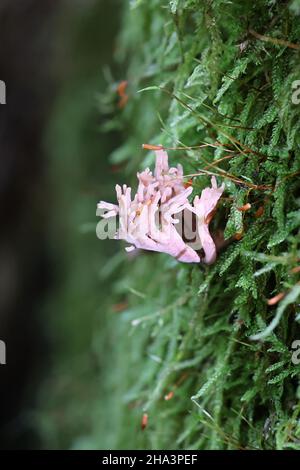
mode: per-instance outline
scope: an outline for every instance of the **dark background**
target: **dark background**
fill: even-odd
[[[120,5],[118,1],[102,1],[2,0],[0,7],[0,79],[5,81],[7,89],[6,105],[0,105],[0,194],[1,216],[0,251],[0,339],[6,342],[8,364],[0,366],[0,448],[38,448],[42,446],[42,440],[35,422],[37,418],[32,413],[38,403],[40,390],[55,359],[56,350],[67,340],[55,333],[49,322],[49,318],[58,318],[66,313],[63,298],[70,277],[69,272],[74,273],[74,260],[78,270],[80,249],[84,260],[87,255],[85,251],[87,244],[95,254],[96,238],[94,234],[95,209],[99,194],[99,185],[104,179],[107,183],[115,177],[108,171],[108,164],[103,155],[107,155],[116,146],[118,139],[117,132],[104,136],[100,131],[101,117],[97,107],[97,92],[103,91],[106,85],[103,74],[103,65],[112,63],[115,36],[117,31]],[[87,326],[87,331],[80,336],[82,344],[70,339],[76,354],[89,340],[92,326]],[[78,227],[86,223],[91,225],[89,239],[78,238]],[[75,302],[83,302],[82,298],[75,300],[75,293],[82,284],[80,276],[72,284],[70,290]],[[68,256],[68,248],[76,237],[77,248]],[[81,214],[78,220],[73,218],[74,204]],[[76,195],[81,199],[76,206]]]

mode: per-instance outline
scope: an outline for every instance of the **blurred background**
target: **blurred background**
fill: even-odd
[[[103,245],[96,237],[96,204],[100,198],[110,200],[119,169],[110,164],[107,157],[119,144],[121,136],[116,125],[103,134],[103,106],[117,115],[120,111],[116,80],[122,80],[122,67],[114,57],[118,54],[116,43],[122,6],[120,0],[42,0],[2,0],[0,7],[0,79],[6,83],[6,104],[0,106],[0,190],[1,194],[0,291],[0,339],[6,343],[6,365],[0,365],[1,404],[0,409],[0,445],[2,449],[29,448],[105,447],[113,444],[109,429],[112,418],[103,416],[105,399],[101,388],[102,352],[110,348],[105,328],[107,305],[112,303],[106,273],[101,271],[118,247],[108,241]],[[104,428],[107,441],[95,442],[84,440],[94,426]]]

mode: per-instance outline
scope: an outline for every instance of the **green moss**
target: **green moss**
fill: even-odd
[[[105,311],[94,333],[92,349],[101,365],[101,370],[93,372],[89,384],[92,398],[83,413],[87,429],[72,431],[74,447],[183,449],[299,449],[299,378],[300,366],[292,363],[291,343],[300,337],[299,316],[299,274],[290,272],[299,261],[299,226],[300,106],[292,103],[292,82],[300,77],[299,50],[276,43],[278,38],[295,44],[300,38],[299,2],[286,3],[267,0],[204,1],[198,0],[133,0],[123,13],[123,23],[116,50],[116,59],[126,71],[119,79],[128,79],[129,100],[123,111],[116,108],[113,85],[98,100],[101,111],[107,118],[105,129],[117,129],[122,133],[124,144],[112,154],[111,161],[123,165],[118,178],[136,184],[135,171],[154,162],[154,156],[140,149],[143,142],[188,147],[209,143],[209,148],[169,151],[171,163],[182,162],[186,174],[207,170],[217,173],[219,182],[226,181],[226,192],[212,225],[214,230],[223,229],[227,236],[243,232],[240,241],[232,241],[212,267],[183,265],[164,255],[144,252],[129,260],[122,251],[107,261],[101,272],[106,281]],[[208,183],[208,175],[194,178],[194,193],[198,192]],[[268,306],[266,301],[280,292],[288,294],[278,305]],[[125,301],[123,312],[116,313],[107,305]],[[144,412],[150,417],[147,428],[141,432],[140,423]],[[250,33],[251,29],[272,39],[264,42]],[[252,209],[242,213],[236,209],[249,201]],[[94,289],[92,297],[100,302],[105,294]],[[69,417],[76,406],[78,398],[72,394]],[[163,398],[172,391],[175,395],[167,401]],[[98,241],[99,248],[109,242]],[[63,425],[56,434],[64,434]],[[105,199],[99,188],[99,198]]]
[[[291,362],[291,344],[300,334],[296,313],[299,290],[297,275],[291,273],[299,256],[299,217],[294,218],[299,206],[299,131],[300,107],[292,103],[292,83],[300,74],[299,50],[258,39],[249,30],[276,39],[297,42],[300,30],[294,7],[278,2],[262,1],[206,2],[192,0],[163,2],[153,1],[132,2],[132,9],[125,12],[119,47],[129,63],[126,77],[129,81],[130,101],[122,113],[122,118],[130,144],[122,155],[133,173],[141,166],[142,154],[138,149],[143,141],[170,146],[190,146],[220,142],[222,146],[182,151],[170,151],[171,161],[182,161],[186,175],[205,168],[216,172],[226,183],[226,199],[221,204],[214,225],[215,229],[226,226],[225,236],[244,232],[243,239],[234,242],[222,253],[213,267],[183,266],[156,254],[142,254],[133,260],[124,261],[118,292],[128,299],[130,306],[115,323],[122,346],[116,369],[123,372],[120,377],[123,399],[132,409],[125,413],[118,444],[127,447],[230,449],[247,448],[298,448],[299,426],[296,421],[300,410],[297,395],[299,367]],[[158,112],[161,116],[162,129],[140,128],[140,121],[153,118]],[[277,306],[268,306],[265,300],[283,291],[289,295]],[[149,415],[149,426],[143,433],[139,429],[139,420],[145,410]],[[195,194],[208,181],[204,175],[194,179]],[[130,418],[130,426],[136,426],[137,434],[129,438],[126,423]],[[251,203],[251,210],[242,214],[237,208],[247,202]],[[129,287],[143,294],[142,298],[128,293]],[[163,400],[171,389],[175,393],[171,400]],[[215,161],[229,155],[225,160],[211,168]],[[262,206],[264,213],[257,218],[256,211]]]

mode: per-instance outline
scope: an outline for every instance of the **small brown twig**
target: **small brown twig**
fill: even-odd
[[[275,38],[268,36],[263,35],[258,33],[252,29],[249,29],[249,33],[257,39],[262,41],[272,43],[276,45],[280,45],[285,46],[291,48],[295,50],[300,50],[300,45],[298,44],[292,43],[288,41],[281,39]]]

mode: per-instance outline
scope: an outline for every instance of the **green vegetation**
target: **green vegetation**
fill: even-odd
[[[291,362],[291,343],[300,338],[299,283],[299,237],[300,105],[292,102],[293,82],[300,79],[299,41],[300,35],[300,1],[282,2],[271,0],[213,0],[134,0],[122,13],[122,27],[115,50],[115,59],[123,73],[119,78],[128,80],[128,102],[122,110],[117,107],[116,78],[98,86],[98,113],[105,117],[101,131],[117,133],[123,144],[110,155],[110,165],[118,166],[119,172],[106,179],[109,169],[107,159],[112,144],[104,145],[99,156],[95,135],[91,136],[97,117],[78,114],[78,125],[72,121],[85,100],[74,93],[65,94],[54,118],[52,153],[56,157],[53,165],[61,208],[57,217],[68,221],[68,231],[55,230],[60,238],[64,268],[62,284],[47,310],[49,329],[59,337],[52,371],[40,394],[40,408],[37,415],[45,446],[87,448],[217,449],[300,449],[300,366]],[[141,143],[162,144],[167,147],[184,147],[169,151],[170,163],[182,162],[185,174],[203,173],[193,179],[194,195],[207,185],[211,171],[227,186],[212,225],[213,231],[224,230],[226,239],[239,234],[221,253],[213,266],[179,264],[165,254],[142,253],[135,257],[128,257],[121,242],[96,240],[93,223],[97,199],[115,200],[113,179],[136,186],[136,171],[154,163],[154,154],[141,149]],[[281,301],[269,306],[267,300],[281,293],[286,294]],[[148,426],[141,431],[141,420],[144,413],[148,413]],[[252,208],[243,212],[237,209],[249,202]],[[89,22],[98,21],[92,14]]]

